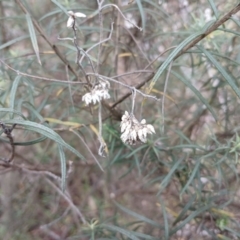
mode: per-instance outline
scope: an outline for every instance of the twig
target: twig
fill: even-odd
[[[78,135],[78,138],[82,141],[84,145],[91,155],[101,170],[104,172],[104,171],[101,165],[90,149],[84,140],[78,132],[72,129],[69,130],[72,131],[77,137]]]
[[[84,223],[85,225],[86,221],[84,217],[78,208],[74,205],[72,201],[69,197],[70,196],[65,195],[67,194],[65,193],[51,181],[49,179],[45,178],[45,179],[49,185],[55,189],[68,203],[71,208],[75,211],[80,218],[83,223]]]
[[[9,65],[0,59],[0,62],[5,65],[5,66],[13,71],[19,75],[21,75],[27,77],[38,79],[45,81],[56,82],[60,83],[75,84],[75,85],[78,84],[85,84],[87,83],[79,82],[72,82],[64,80],[55,79],[43,77],[27,74],[17,70],[13,68]]]
[[[111,28],[109,36],[105,39],[104,39],[101,41],[93,45],[88,49],[85,51],[80,60],[80,64],[81,64],[83,60],[85,55],[88,56],[87,53],[88,53],[93,49],[100,44],[104,44],[103,43],[108,41],[111,40],[113,31],[113,28],[114,22],[111,23]]]
[[[151,95],[149,95],[144,93],[139,90],[135,87],[134,86],[130,86],[126,84],[116,80],[109,77],[108,77],[101,75],[98,74],[98,76],[99,78],[105,80],[103,79],[114,82],[125,87],[130,89],[131,91],[135,91],[142,95],[144,97],[151,98],[158,101],[161,100],[156,97]],[[95,75],[92,73],[88,73],[88,75]]]
[[[220,19],[217,21],[201,35],[195,39],[180,51],[179,54],[177,54],[173,60],[175,60],[187,51],[194,46],[203,39],[214,31],[225,22],[230,19],[231,16],[239,11],[240,11],[240,4],[239,4],[236,6],[226,14]],[[132,94],[131,93],[130,91],[129,93],[127,93],[122,97],[115,102],[115,103],[111,105],[111,108],[114,108]],[[136,89],[138,89],[145,85],[145,84],[151,80],[154,75],[152,73],[152,75],[143,80],[143,81],[135,86]],[[159,68],[161,66],[160,64]]]
[[[133,117],[134,113],[134,109],[136,96],[136,89],[134,89],[136,88],[132,89],[132,105],[131,114]]]
[[[8,163],[9,163],[13,160],[15,152],[15,147],[13,138],[12,133],[13,130],[16,125],[17,124],[12,124],[14,125],[10,128],[7,128],[5,124],[0,121],[0,126],[2,127],[3,131],[6,135],[6,136],[9,140],[9,142],[11,146],[11,154],[9,158],[7,160],[3,159],[2,160]]]
[[[103,6],[102,9],[106,8],[107,7],[115,7],[119,12],[124,19],[130,23],[135,27],[141,31],[142,31],[142,28],[138,26],[127,18],[126,18],[122,12],[117,5],[113,4],[107,4]]]
[[[100,146],[98,152],[98,153],[100,156],[104,156],[104,151],[106,147],[106,146],[103,140],[102,133],[102,105],[100,101],[99,103],[98,116],[99,130],[98,139],[99,137]]]

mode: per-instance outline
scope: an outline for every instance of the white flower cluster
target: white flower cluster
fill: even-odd
[[[110,86],[109,82],[105,81],[101,81],[96,85],[95,86],[92,91],[87,93],[82,97],[82,101],[84,101],[88,106],[91,103],[95,104],[103,99],[109,99],[110,97],[108,91],[110,87]]]
[[[154,127],[152,125],[148,124],[146,124],[146,120],[144,119],[140,122],[136,119],[134,115],[130,115],[126,110],[125,113],[122,117],[122,120],[120,125],[121,129],[121,138],[123,142],[128,144],[133,145],[137,142],[141,142],[145,143],[147,140],[147,134],[150,134],[155,133]]]
[[[73,11],[68,11],[69,17],[67,22],[67,26],[68,28],[72,28],[74,24],[75,18],[77,17],[81,17],[85,18],[86,16],[85,14],[78,12],[74,13]]]

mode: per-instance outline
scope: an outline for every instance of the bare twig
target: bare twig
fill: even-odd
[[[43,77],[34,75],[29,75],[31,74],[24,73],[13,68],[9,65],[0,59],[0,62],[5,65],[5,66],[13,71],[19,75],[32,78],[35,79],[39,79],[45,81],[56,82],[60,83],[75,84],[75,85],[78,84],[85,84],[87,83],[79,82],[72,82],[64,80],[55,79]]]
[[[49,185],[55,189],[68,203],[70,207],[75,211],[80,218],[83,223],[84,223],[85,225],[86,221],[84,217],[80,211],[74,204],[67,194],[64,192],[51,181],[47,178],[45,178],[45,179]]]
[[[3,159],[1,160],[8,162],[6,163],[10,163],[13,160],[15,152],[15,147],[13,138],[12,133],[13,130],[16,125],[15,123],[11,128],[6,127],[6,125],[0,121],[0,126],[2,127],[3,131],[6,135],[6,136],[9,140],[11,147],[11,154],[9,158],[7,159]]]

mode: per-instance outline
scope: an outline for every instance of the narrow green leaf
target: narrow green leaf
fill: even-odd
[[[24,126],[26,130],[37,132],[49,138],[59,144],[66,148],[72,152],[82,160],[84,160],[84,157],[76,150],[68,144],[55,132],[51,129],[45,126],[38,123],[16,119],[12,119],[14,120],[5,120],[4,122],[8,124],[16,124]]]
[[[191,35],[179,44],[178,47],[175,48],[163,63],[158,70],[152,80],[152,83],[154,83],[159,79],[161,75],[167,67],[173,60],[182,49],[186,46],[194,39],[203,33],[201,32],[203,31],[199,32],[198,32]]]
[[[216,114],[208,102],[196,88],[192,85],[190,81],[187,80],[179,74],[172,70],[171,73],[174,75],[185,84],[188,88],[192,90],[193,92],[199,99],[207,108],[211,113],[215,120],[218,121],[218,119]]]
[[[217,20],[218,18],[218,12],[215,4],[213,0],[208,0],[209,3],[211,7],[216,18]]]
[[[194,168],[190,177],[187,182],[183,188],[180,193],[180,199],[182,195],[184,192],[185,192],[188,187],[192,182],[197,172],[198,170],[199,172],[199,168],[201,163],[201,159],[199,159],[196,164]]]
[[[126,208],[118,203],[114,201],[114,204],[124,212],[134,217],[135,218],[139,219],[141,221],[149,224],[156,227],[163,227],[160,224],[148,218],[130,210],[131,209]]]
[[[170,231],[170,235],[172,235],[178,231],[180,229],[184,227],[187,223],[191,221],[196,217],[202,213],[208,210],[212,207],[212,203],[205,205],[197,208],[197,210],[193,212],[186,218],[177,226]]]
[[[26,18],[28,26],[28,28],[32,44],[33,48],[38,60],[38,61],[41,66],[41,62],[39,53],[39,49],[37,41],[36,32],[35,34],[34,26],[32,22],[31,16],[28,14],[26,14]]]
[[[24,119],[26,119],[26,118],[22,113],[10,108],[0,108],[0,113],[3,112],[9,113],[13,113],[20,116]]]
[[[230,232],[234,235],[240,238],[240,232],[230,228],[231,227],[225,226],[224,225],[224,230],[228,230],[226,231]]]
[[[185,214],[186,214],[190,207],[192,207],[193,204],[196,198],[196,195],[192,196],[189,200],[187,204],[185,204],[185,205],[181,212],[177,217],[172,224],[172,226],[176,225],[179,221],[181,221]]]
[[[54,4],[58,6],[67,16],[68,14],[68,12],[66,8],[60,4],[58,0],[51,0]]]
[[[27,146],[36,144],[41,142],[45,140],[47,138],[44,136],[41,137],[34,140],[23,142],[14,142],[13,144],[16,146]],[[1,141],[5,142],[10,144],[9,140],[7,140],[4,138],[0,138]]]
[[[141,0],[136,0],[139,10],[141,16],[142,26],[143,31],[145,31],[145,28],[146,22],[144,10],[142,5]]]
[[[29,35],[25,35],[20,37],[19,37],[9,41],[1,45],[0,46],[0,50],[10,46],[16,43],[25,39],[29,38]]]
[[[66,159],[64,151],[62,145],[58,144],[58,148],[61,164],[61,188],[63,192],[65,191],[66,183]]]
[[[231,87],[238,97],[239,99],[240,97],[240,91],[239,89],[236,85],[233,79],[232,78],[226,71],[217,61],[210,52],[205,49],[205,48],[198,46],[198,47],[212,63],[222,75],[224,78],[228,83]]]
[[[113,231],[118,232],[128,237],[133,240],[141,240],[133,234],[132,231],[128,231],[122,228],[115,226],[106,224],[102,224],[102,226],[108,229]]]
[[[182,162],[185,158],[180,158],[171,168],[169,172],[166,176],[161,183],[160,189],[157,195],[160,195],[162,192],[166,187],[172,178],[172,176]]]
[[[39,22],[40,22],[49,17],[52,17],[53,19],[53,16],[59,13],[61,13],[61,10],[58,9],[47,13],[41,17],[38,21]]]
[[[14,109],[15,105],[15,99],[18,86],[21,79],[21,77],[19,74],[14,80],[12,86],[9,98],[10,98],[10,108],[13,109]],[[11,114],[11,120],[14,116],[14,114]]]
[[[169,229],[168,222],[168,218],[164,202],[163,201],[160,197],[159,200],[161,205],[161,209],[163,214],[164,223],[164,227],[165,231],[164,230],[165,239],[169,239]]]
[[[162,3],[161,5],[158,3],[151,0],[143,0],[143,2],[145,2],[149,4],[150,5],[152,5],[154,10],[157,11],[158,14],[162,13],[164,18],[163,17],[164,21],[169,21],[170,24],[170,20],[169,20],[171,17],[165,10],[162,6]],[[149,11],[149,8],[148,9]]]

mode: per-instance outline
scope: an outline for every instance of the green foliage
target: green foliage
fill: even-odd
[[[46,1],[17,0],[13,1],[0,1],[1,20],[0,27],[0,109],[1,143],[0,150],[1,184],[0,201],[1,222],[0,235],[7,239],[125,239],[236,239],[240,238],[239,204],[239,145],[239,102],[240,94],[239,85],[240,46],[239,33],[240,23],[238,18],[240,9],[238,1],[209,0],[197,1],[160,1],[156,0],[116,1],[92,1],[58,0]],[[127,145],[121,141],[120,123],[123,113],[132,111],[138,122],[144,119],[155,128],[156,134],[150,135],[145,144]],[[82,98],[101,81],[110,82],[109,93],[111,97],[98,104],[86,105]],[[69,11],[84,13],[87,17],[74,19],[76,25],[67,29]],[[13,141],[5,134],[8,130],[12,135]],[[13,162],[7,161],[12,153]]]

